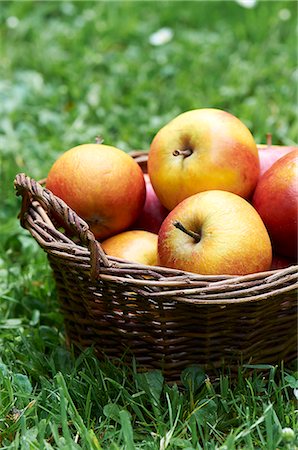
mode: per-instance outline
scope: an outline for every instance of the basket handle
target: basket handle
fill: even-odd
[[[80,242],[88,248],[90,252],[90,263],[91,267],[90,276],[94,281],[99,275],[101,263],[105,268],[111,265],[99,242],[95,238],[87,223],[82,219],[62,200],[33,179],[27,176],[23,172],[15,176],[14,184],[17,196],[22,196],[22,203],[19,215],[21,226],[30,230],[30,225],[28,222],[29,208],[33,201],[37,201],[46,212],[54,212],[61,221],[79,238]]]

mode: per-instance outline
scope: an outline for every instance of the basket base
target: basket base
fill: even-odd
[[[174,383],[179,385],[181,382],[181,375],[184,370],[189,367],[194,366],[200,367],[211,380],[216,379],[223,374],[227,374],[233,379],[238,376],[239,370],[245,370],[248,375],[253,372],[254,368],[264,369],[283,364],[287,366],[293,365],[297,359],[297,352],[293,350],[287,351],[283,356],[275,354],[275,359],[271,356],[260,358],[248,358],[244,359],[241,355],[230,354],[214,362],[204,363],[199,359],[180,360],[172,360],[170,364],[163,363],[159,360],[154,361],[149,357],[132,353],[129,348],[124,348],[121,357],[117,351],[109,351],[105,352],[92,342],[92,338],[88,341],[77,340],[71,333],[67,333],[66,338],[68,347],[73,347],[77,355],[91,347],[99,361],[108,361],[115,365],[123,364],[130,367],[134,366],[139,373],[155,370],[160,370],[166,382],[172,384]]]

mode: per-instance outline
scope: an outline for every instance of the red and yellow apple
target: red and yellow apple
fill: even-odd
[[[149,175],[145,173],[144,177],[146,185],[146,198],[144,206],[136,222],[132,226],[133,229],[139,229],[148,231],[157,234],[163,221],[168,214],[168,210],[162,205],[157,196],[154,190],[150,181]]]
[[[278,160],[263,174],[258,183],[255,190],[252,201],[253,205],[260,215],[270,235],[274,251],[280,255],[292,258],[297,258],[297,235],[298,231],[297,227],[298,209],[298,149],[289,153]]]
[[[130,230],[118,234],[111,237],[102,242],[101,246],[107,255],[112,256],[141,264],[150,265],[157,265],[157,246],[158,238],[157,234],[152,233],[142,230]]]
[[[58,158],[49,171],[46,183],[46,187],[63,200],[81,217],[88,223],[96,238],[104,239],[129,227],[139,215],[145,202],[146,190],[143,174],[141,169],[134,159],[123,151],[114,147],[100,144],[84,144],[73,148],[67,151]]]
[[[158,243],[158,251],[159,265],[196,273],[217,275],[221,274],[242,275],[270,269],[272,257],[271,243],[266,229],[259,215],[250,203],[238,195],[226,191],[216,190],[210,190],[189,197],[176,206],[169,214],[163,223],[159,232]]]
[[[260,162],[260,177],[279,159],[290,152],[298,149],[298,146],[286,146],[272,145],[271,136],[269,133],[267,136],[267,144],[257,144]]]
[[[151,144],[148,157],[148,171],[152,185],[161,203],[169,210],[173,209],[176,205],[186,198],[199,192],[216,189],[230,191],[247,199],[252,193],[259,177],[259,160],[258,151],[253,136],[245,125],[236,117],[225,111],[209,108],[188,111],[179,115],[162,128],[156,135]]]

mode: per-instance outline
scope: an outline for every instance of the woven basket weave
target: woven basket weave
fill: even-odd
[[[85,222],[61,200],[34,180],[22,174],[18,174],[15,179],[16,194],[22,196],[20,219],[21,225],[28,230],[47,254],[54,276],[68,337],[71,342],[82,348],[93,346],[98,357],[120,358],[130,360],[133,356],[141,369],[162,369],[167,380],[178,380],[182,369],[190,365],[198,364],[211,373],[224,364],[233,370],[242,362],[251,364],[264,363],[275,364],[282,360],[291,362],[297,355],[297,265],[284,269],[241,276],[206,276],[161,267],[141,265],[107,256]],[[145,172],[147,153],[135,152],[133,156]]]

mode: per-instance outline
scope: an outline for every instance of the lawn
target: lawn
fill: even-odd
[[[0,100],[1,202],[0,247],[0,447],[4,449],[95,449],[173,449],[269,449],[297,449],[297,368],[295,364],[259,365],[252,371],[240,366],[237,379],[230,379],[228,368],[210,380],[198,365],[181,372],[181,386],[167,384],[159,371],[138,373],[136,365],[126,366],[120,362],[98,361],[89,348],[77,357],[66,345],[63,325],[51,272],[45,255],[31,236],[21,228],[17,216],[20,204],[14,193],[13,180],[19,171],[38,179],[43,178],[56,158],[70,147],[93,140],[99,134],[105,142],[125,150],[148,149],[152,138],[159,128],[181,112],[195,108],[213,107],[227,110],[241,119],[251,130],[257,142],[265,142],[267,132],[272,132],[274,144],[297,144],[298,125],[297,118],[297,4],[293,1],[258,1],[253,8],[246,8],[233,1],[164,2],[144,1],[136,2],[2,1],[0,8],[1,33]]]

